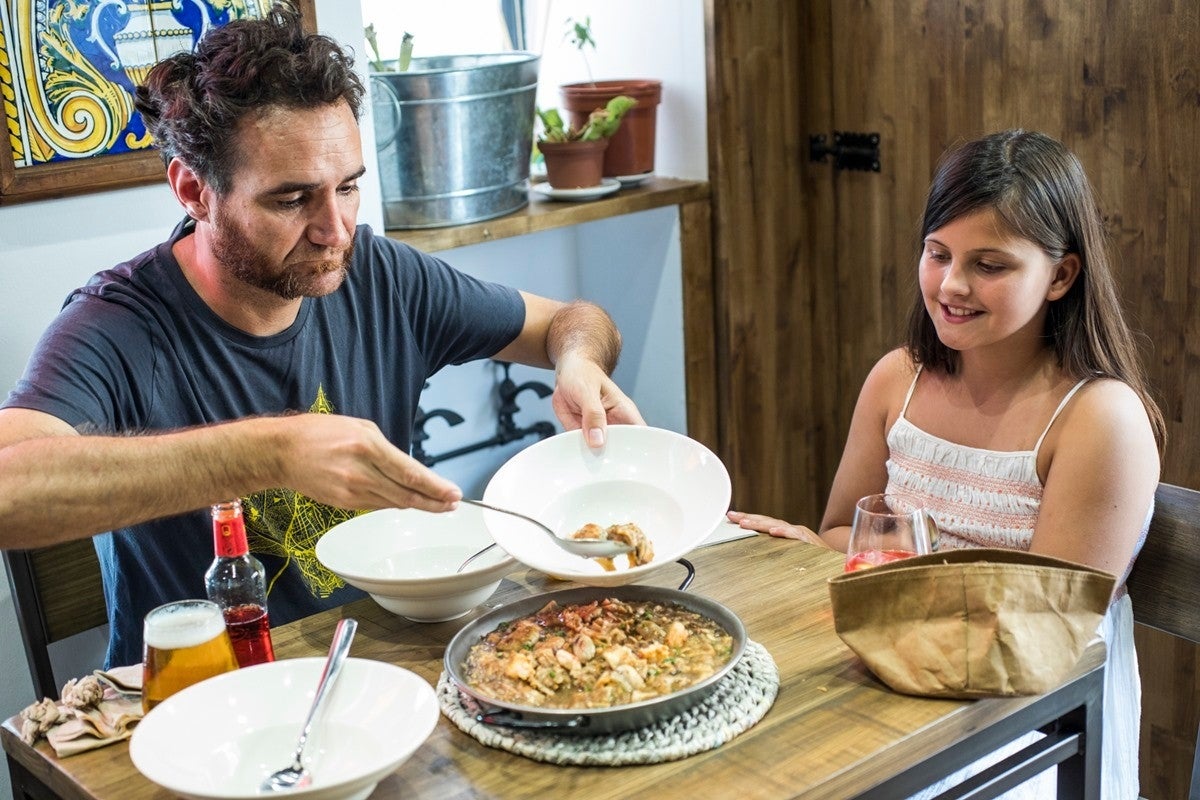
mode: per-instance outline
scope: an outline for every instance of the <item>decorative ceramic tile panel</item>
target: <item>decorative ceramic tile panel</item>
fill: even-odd
[[[154,64],[178,51],[189,51],[205,32],[237,18],[264,16],[270,0],[155,0],[131,3],[124,0],[0,0],[0,90],[7,140],[15,168],[146,150],[151,140],[133,106],[133,90]]]

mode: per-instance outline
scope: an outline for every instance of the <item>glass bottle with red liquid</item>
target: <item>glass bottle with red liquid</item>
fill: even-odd
[[[215,558],[204,576],[208,598],[221,607],[239,666],[244,667],[274,660],[267,609],[264,566],[249,551],[240,501],[234,500],[214,504],[211,509]]]

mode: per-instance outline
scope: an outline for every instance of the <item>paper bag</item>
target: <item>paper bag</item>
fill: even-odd
[[[879,679],[896,691],[914,695],[961,698],[1039,694],[1061,682],[1093,638],[1106,611],[1116,579],[1111,574],[1074,563],[1018,551],[982,548],[942,551],[836,577],[829,582],[835,628],[841,638]]]

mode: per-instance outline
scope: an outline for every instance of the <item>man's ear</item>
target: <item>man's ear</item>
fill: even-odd
[[[209,215],[208,198],[212,195],[206,191],[207,183],[179,158],[173,158],[167,168],[167,178],[173,192],[188,216],[197,221],[206,221]]]
[[[1077,278],[1081,270],[1081,261],[1079,255],[1075,253],[1068,253],[1056,266],[1047,295],[1047,300],[1056,301],[1066,294]]]

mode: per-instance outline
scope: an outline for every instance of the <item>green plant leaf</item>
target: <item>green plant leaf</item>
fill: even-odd
[[[411,61],[413,46],[413,35],[405,31],[403,35],[398,62],[398,68],[400,72],[407,71]]]
[[[597,109],[590,114],[588,120],[579,138],[586,140],[593,140],[611,137],[618,129],[622,119],[629,110],[637,104],[636,100],[628,96],[620,95],[611,99],[603,109]]]
[[[371,61],[372,69],[377,72],[381,72],[388,71],[380,56],[377,40],[377,34],[373,23],[369,23],[364,29],[365,39],[375,57]]]

